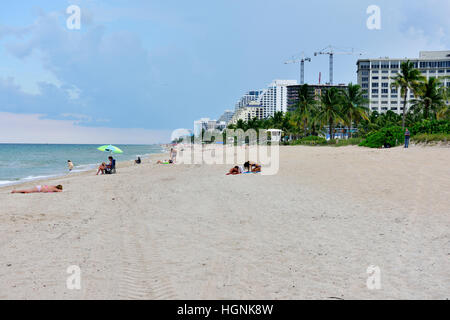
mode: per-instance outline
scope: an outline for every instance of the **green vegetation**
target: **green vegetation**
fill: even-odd
[[[400,73],[392,79],[394,80],[392,86],[401,90],[401,94],[403,97],[403,108],[402,127],[403,131],[405,129],[406,115],[406,110],[408,90],[417,94],[418,88],[425,79],[421,74],[419,70],[414,68],[414,64],[409,60],[402,63],[400,67]]]
[[[363,140],[363,138],[358,138],[342,139],[338,140],[334,139],[328,141],[324,138],[315,136],[309,136],[298,140],[293,140],[289,142],[289,145],[293,145],[326,146],[335,146],[337,147],[353,145],[359,145]]]
[[[417,143],[426,143],[424,144],[433,143],[439,143],[437,142],[449,143],[450,141],[450,134],[446,133],[440,133],[432,134],[422,133],[416,135],[412,137],[412,141],[416,142]]]
[[[437,111],[443,106],[445,106],[445,90],[438,78],[431,77],[428,79],[416,86],[416,92],[418,97],[411,101],[412,105],[409,111],[415,114],[421,113],[424,119],[430,119],[430,116],[437,113]]]
[[[342,97],[342,111],[344,123],[350,130],[350,138],[353,136],[352,129],[353,122],[355,125],[357,127],[361,120],[368,120],[369,110],[365,105],[369,103],[368,99],[364,99],[363,92],[358,85],[354,85],[350,83],[348,86],[348,91],[343,92]]]
[[[229,129],[241,129],[245,131],[249,129],[279,129],[283,131],[283,140],[285,144],[294,145],[324,145],[337,146],[356,145],[377,148],[388,145],[392,147],[404,143],[404,128],[409,128],[412,141],[433,141],[440,137],[445,140],[450,132],[450,108],[446,103],[450,98],[449,94],[450,88],[444,86],[442,81],[443,77],[425,79],[409,60],[401,64],[400,73],[393,77],[394,81],[392,87],[397,89],[402,96],[403,106],[407,105],[410,91],[415,97],[410,100],[411,106],[408,111],[404,107],[402,116],[390,110],[384,113],[372,112],[367,108],[369,102],[365,97],[369,93],[358,85],[349,84],[347,89],[332,88],[325,90],[319,95],[311,95],[311,90],[307,84],[301,86],[298,93],[299,98],[296,106],[288,113],[276,112],[272,118],[262,120],[254,119],[247,122],[241,120],[235,125],[230,125]],[[334,140],[337,129],[349,136],[348,140]],[[332,138],[326,143],[324,138],[328,134]]]
[[[413,135],[425,133],[430,134],[442,133],[446,134],[450,134],[450,121],[440,120],[424,120],[422,121],[417,123],[412,126],[410,130]]]
[[[357,138],[341,139],[334,143],[334,146],[340,147],[341,146],[358,145],[364,140],[363,138],[359,137]],[[335,139],[334,141],[336,141]]]
[[[366,139],[359,144],[361,146],[373,148],[380,148],[384,146],[387,147],[393,147],[402,144],[404,140],[404,133],[403,129],[399,126],[395,126],[391,127],[383,128],[368,135]]]
[[[316,136],[309,136],[298,140],[294,140],[290,142],[290,145],[309,145],[313,146],[320,145],[327,145],[327,140],[324,138]]]

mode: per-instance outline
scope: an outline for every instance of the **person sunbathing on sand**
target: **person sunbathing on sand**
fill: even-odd
[[[173,164],[173,161],[171,160],[165,160],[163,161],[159,160],[158,159],[157,164]]]
[[[104,161],[98,168],[97,174],[95,175],[98,175],[101,171],[101,174],[105,174],[106,167],[106,163]]]
[[[10,193],[21,193],[25,194],[30,193],[49,193],[62,192],[63,188],[63,186],[61,185],[54,186],[42,185],[44,186],[39,185],[35,187],[36,188],[25,190],[14,190]]]
[[[253,162],[248,161],[244,163],[244,169],[248,169],[247,170],[254,173],[261,172],[261,165],[258,164]]]
[[[225,175],[236,175],[240,174],[244,172],[244,168],[241,166],[236,166],[232,168],[231,168],[229,172]]]
[[[236,166],[230,169],[230,171],[225,175],[235,175],[243,173],[247,173],[251,172],[253,173],[257,173],[261,172],[261,165],[258,164],[253,162],[248,161],[246,162],[245,162],[243,166]]]

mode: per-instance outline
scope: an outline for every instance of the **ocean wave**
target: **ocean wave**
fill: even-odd
[[[81,165],[75,166],[73,170],[70,172],[74,173],[81,172],[85,172],[91,170],[96,169],[99,164],[88,164],[86,165]]]
[[[17,183],[17,181],[13,181],[5,180],[4,181],[0,181],[0,186],[4,186],[11,185]]]
[[[44,179],[49,178],[56,177],[59,175],[40,175],[38,176],[29,176],[21,179],[21,180],[28,181],[36,180],[40,179]]]
[[[62,177],[70,175],[70,174],[94,170],[103,162],[107,162],[106,158],[109,154],[100,153],[90,145],[7,145],[0,149],[0,186],[5,186],[29,182],[35,180],[43,180],[58,177]],[[118,162],[131,161],[139,157],[146,159],[152,154],[161,152],[161,145],[138,146],[133,145],[129,146],[123,146],[124,155],[113,155]],[[75,166],[71,172],[68,171],[66,159],[71,159]],[[30,153],[30,148],[38,150]]]
[[[41,180],[51,178],[58,177],[58,175],[40,175],[38,176],[29,176],[22,178],[14,180],[0,180],[0,186],[9,186],[24,183],[37,180]]]

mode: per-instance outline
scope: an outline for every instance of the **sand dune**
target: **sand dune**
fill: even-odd
[[[450,276],[450,149],[437,147],[377,150],[354,147],[281,147],[279,174],[271,176],[253,175],[224,176],[230,165],[156,165],[153,160],[140,165],[120,164],[119,174],[111,176],[97,176],[90,172],[60,178],[53,181],[64,185],[64,193],[11,195],[12,187],[0,188],[0,299],[320,299],[433,299],[450,298]],[[81,267],[81,290],[70,290],[66,288],[67,268],[70,264]],[[381,290],[369,290],[366,285],[367,269],[371,264],[381,269]]]

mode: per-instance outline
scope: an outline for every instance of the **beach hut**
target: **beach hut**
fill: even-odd
[[[281,140],[281,135],[283,131],[278,129],[268,129],[267,131],[271,133],[271,142],[280,142]]]

